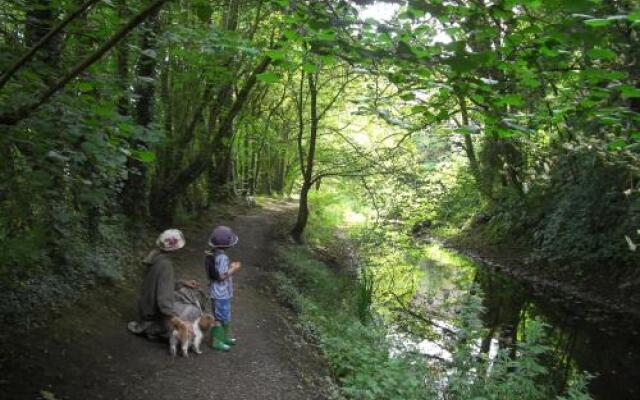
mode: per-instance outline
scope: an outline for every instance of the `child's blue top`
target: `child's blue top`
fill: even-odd
[[[210,281],[209,296],[214,299],[230,299],[233,295],[233,284],[231,275],[222,281]],[[218,276],[221,276],[229,271],[229,265],[230,263],[229,258],[221,249],[216,249],[214,252],[213,258],[207,258],[214,262],[214,267],[218,274]],[[207,269],[210,266],[204,265]]]

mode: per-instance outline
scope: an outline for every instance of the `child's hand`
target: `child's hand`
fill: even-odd
[[[234,261],[230,263],[230,273],[232,273],[240,269],[241,267],[241,263],[237,261]]]

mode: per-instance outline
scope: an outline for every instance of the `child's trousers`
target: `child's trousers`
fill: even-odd
[[[218,321],[226,324],[230,322],[231,312],[230,306],[231,302],[231,299],[211,299],[214,318]]]

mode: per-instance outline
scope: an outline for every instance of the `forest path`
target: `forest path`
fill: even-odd
[[[11,360],[2,359],[3,378],[0,382],[0,397],[8,399],[34,399],[40,397],[52,399],[177,399],[310,399],[323,398],[313,386],[320,365],[310,350],[288,339],[292,332],[287,321],[292,315],[280,306],[263,290],[267,272],[274,261],[273,244],[281,220],[290,209],[288,204],[270,203],[251,214],[231,219],[202,221],[185,230],[188,245],[175,255],[176,278],[195,278],[204,283],[203,254],[210,230],[216,224],[227,224],[237,232],[240,239],[239,245],[230,251],[230,258],[242,261],[242,269],[234,280],[235,296],[232,305],[232,329],[239,343],[228,353],[215,352],[203,346],[204,354],[171,358],[166,343],[152,342],[128,333],[125,328],[127,320],[135,315],[135,289],[116,294],[111,299],[96,299],[79,305],[72,322],[60,322],[70,318],[66,315],[49,330],[36,336],[22,349],[16,349]]]

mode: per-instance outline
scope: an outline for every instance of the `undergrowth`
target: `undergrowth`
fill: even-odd
[[[540,362],[541,356],[549,351],[542,338],[543,324],[539,322],[530,322],[525,341],[518,344],[517,357],[513,359],[505,350],[491,359],[477,351],[478,342],[484,333],[479,316],[482,310],[479,290],[475,290],[476,294],[461,297],[459,302],[448,306],[456,309],[457,333],[444,344],[453,355],[451,359],[435,361],[414,350],[398,351],[397,335],[392,334],[393,328],[385,324],[371,307],[377,284],[374,275],[365,273],[358,276],[335,273],[317,259],[305,247],[287,247],[279,250],[281,269],[273,274],[278,297],[299,314],[298,326],[307,342],[317,345],[328,362],[335,381],[339,384],[334,397],[352,399],[457,399],[461,400],[498,399],[546,400],[552,398],[578,400],[590,399],[585,393],[584,379],[577,377],[563,398],[554,396],[552,386],[547,384],[548,371]]]
[[[94,239],[89,239],[85,229],[76,225],[67,226],[58,239],[60,243],[60,256],[56,260],[43,258],[31,263],[26,255],[22,257],[20,267],[5,268],[0,279],[0,311],[1,323],[27,329],[46,323],[42,316],[54,313],[70,302],[76,300],[83,291],[98,284],[114,285],[123,280],[133,262],[134,252],[129,244],[130,240],[122,220],[98,225]]]
[[[274,277],[280,298],[299,313],[299,326],[307,341],[318,344],[323,354],[329,362],[334,379],[340,383],[339,396],[361,399],[407,399],[428,398],[422,396],[430,390],[423,378],[424,374],[422,363],[410,363],[408,357],[389,357],[389,345],[386,339],[386,330],[374,321],[361,320],[367,313],[362,311],[369,306],[362,303],[369,289],[366,281],[361,281],[345,276],[335,276],[326,265],[314,259],[308,251],[300,246],[280,250],[282,270],[275,273]]]

